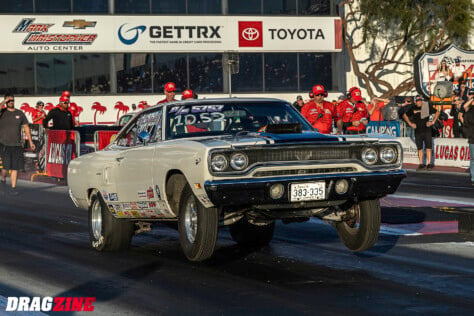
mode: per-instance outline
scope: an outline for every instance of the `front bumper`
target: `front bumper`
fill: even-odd
[[[379,198],[395,192],[402,180],[406,175],[406,170],[396,170],[394,171],[384,171],[364,172],[340,174],[324,174],[286,177],[233,179],[212,181],[205,181],[204,186],[209,198],[214,205],[219,206],[247,206],[266,205],[266,206],[287,204],[288,207],[299,205],[300,207],[320,205],[332,205],[331,201],[351,200],[349,199],[367,200]],[[290,202],[289,193],[290,184],[297,183],[311,182],[314,181],[325,181],[326,185],[326,199],[319,201],[297,202]],[[272,199],[269,194],[270,185],[280,183],[286,188],[283,196],[279,199]],[[349,188],[347,193],[341,195],[336,193],[334,188],[335,182],[340,179],[346,179],[349,183]]]

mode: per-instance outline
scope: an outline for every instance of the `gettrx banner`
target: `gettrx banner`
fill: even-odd
[[[80,141],[79,133],[77,131],[69,130],[47,130],[47,146],[46,167],[47,175],[52,177],[61,178],[66,178],[67,172],[67,167],[70,161],[78,156]]]
[[[287,51],[338,52],[342,50],[342,25],[339,17],[270,17],[256,16],[252,17],[224,16],[108,16],[18,15],[0,15],[2,23],[4,45],[0,47],[0,53],[29,53],[114,52],[214,52],[236,51],[240,52]]]

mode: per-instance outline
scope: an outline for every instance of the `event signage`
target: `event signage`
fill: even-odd
[[[457,88],[458,81],[461,79],[465,81],[468,88],[474,87],[473,85],[474,75],[474,51],[465,50],[461,49],[454,45],[450,45],[449,47],[438,52],[426,53],[419,56],[415,62],[415,81],[418,91],[428,97],[433,93],[437,83],[441,81],[446,81],[453,82],[454,88]],[[441,66],[445,61],[447,69],[444,73],[441,70]]]
[[[0,15],[4,32],[3,39],[5,44],[0,49],[0,53],[33,53],[39,51],[43,53],[100,52],[121,52],[125,53],[136,52],[227,52],[265,52],[303,51],[318,52],[340,52],[342,48],[342,25],[339,17],[311,17],[217,16],[101,16]]]
[[[372,121],[367,124],[366,130],[367,134],[385,134],[397,137],[400,137],[400,122],[396,121]]]
[[[69,130],[49,130],[48,135],[46,163],[46,169],[48,176],[59,178],[66,178],[67,174],[67,167],[70,161],[78,156],[80,141],[79,133],[77,131]]]

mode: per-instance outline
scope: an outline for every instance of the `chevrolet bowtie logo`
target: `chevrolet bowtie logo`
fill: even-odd
[[[63,25],[63,27],[72,27],[75,29],[84,29],[87,27],[95,27],[96,23],[95,20],[93,23],[92,21],[78,20],[74,19],[76,20],[70,21],[65,21]]]

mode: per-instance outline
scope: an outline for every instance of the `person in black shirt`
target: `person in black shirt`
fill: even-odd
[[[427,170],[431,170],[434,166],[431,162],[432,154],[432,127],[439,117],[439,112],[434,108],[432,104],[423,103],[423,99],[419,94],[415,99],[415,104],[409,108],[403,116],[408,125],[415,129],[415,141],[418,151],[419,161],[419,165],[417,170],[421,170],[427,168]],[[427,166],[423,163],[423,143],[426,149],[426,158]]]
[[[53,126],[50,128],[53,130],[72,130],[74,127],[74,123],[73,118],[71,113],[68,109],[69,103],[69,98],[62,96],[59,101],[60,101],[59,106],[51,110],[43,120],[43,126],[48,129],[48,124],[50,120],[53,120]]]
[[[293,104],[294,108],[298,110],[301,114],[301,110],[304,105],[304,101],[301,95],[298,95],[295,102]]]
[[[18,170],[22,170],[24,165],[23,146],[21,137],[23,129],[29,140],[30,147],[34,150],[35,146],[32,140],[28,122],[23,112],[14,108],[14,96],[11,94],[6,94],[5,99],[0,105],[1,108],[6,103],[6,108],[2,109],[0,113],[0,153],[2,158],[3,168],[1,174],[1,183],[5,185],[7,173],[9,169],[11,172],[11,194],[16,195],[17,193],[16,189]]]
[[[468,139],[469,146],[470,150],[470,165],[471,185],[474,186],[474,103],[473,99],[470,94],[469,100],[463,104],[464,120],[464,129],[465,135]]]
[[[462,107],[461,106],[462,100],[459,96],[455,96],[453,102],[450,112],[450,114],[453,118],[453,130],[454,138],[462,138],[464,137],[463,133],[462,122],[459,117],[461,112]]]

